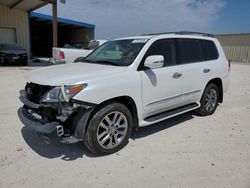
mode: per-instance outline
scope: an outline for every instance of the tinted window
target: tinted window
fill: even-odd
[[[177,61],[181,64],[190,63],[199,62],[204,60],[203,53],[199,40],[193,39],[177,39],[178,49],[178,56],[177,54],[179,61]]]
[[[218,54],[217,48],[216,47],[213,41],[205,40],[200,40],[200,41],[203,51],[205,59],[205,60],[209,61],[207,60],[213,60],[217,59],[219,55]]]
[[[159,40],[153,43],[148,50],[144,59],[145,60],[148,56],[155,55],[160,55],[164,56],[164,66],[176,65],[175,64],[175,47],[174,40],[170,39],[165,39],[167,40]]]

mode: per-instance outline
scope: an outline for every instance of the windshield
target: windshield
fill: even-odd
[[[110,41],[104,44],[85,58],[85,62],[93,63],[108,64],[118,66],[127,66],[131,64],[137,56],[146,42],[148,41],[144,39],[142,41],[141,39],[137,40],[132,39],[128,39],[126,40],[120,40]]]
[[[0,50],[11,50],[20,51],[24,51],[24,49],[20,47],[15,44],[0,44]]]

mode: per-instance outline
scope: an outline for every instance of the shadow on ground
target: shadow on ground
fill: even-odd
[[[37,153],[41,156],[44,157],[51,159],[56,158],[60,158],[63,160],[68,161],[75,160],[84,156],[91,157],[97,157],[93,155],[85,148],[85,147],[82,142],[80,142],[73,144],[67,145],[69,144],[63,144],[58,141],[54,141],[50,142],[44,140],[39,136],[35,134],[31,131],[28,129],[24,127],[25,128],[22,128],[21,132],[26,143]],[[181,115],[150,126],[140,128],[132,134],[131,139],[135,140],[138,139],[151,135],[166,129],[172,127],[189,120],[193,118],[193,114],[191,113],[187,113],[182,115]]]
[[[65,144],[61,143],[57,140],[49,142],[33,132],[29,129],[25,127],[23,127],[21,131],[23,137],[26,143],[37,153],[41,156],[44,157],[51,159],[56,158],[60,158],[63,160],[68,161],[75,160],[79,158],[82,158],[83,156],[94,157],[85,147],[82,142],[80,142],[73,144]]]

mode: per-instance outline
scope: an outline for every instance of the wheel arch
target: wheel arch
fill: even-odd
[[[77,138],[82,139],[84,139],[86,131],[88,127],[90,121],[96,112],[104,106],[112,102],[117,102],[122,104],[126,106],[130,111],[132,116],[133,122],[133,128],[137,128],[138,126],[138,113],[136,104],[132,98],[128,96],[120,96],[118,97],[112,98],[102,102],[91,109],[89,109],[86,111],[81,111],[76,113],[75,115],[71,118],[76,120],[72,126],[73,126],[74,134]]]
[[[112,98],[105,101],[101,103],[96,106],[96,110],[97,110],[103,106],[104,105],[111,102],[116,102],[120,103],[124,105],[130,110],[133,120],[133,127],[136,128],[138,127],[138,112],[136,104],[132,97],[128,96],[121,96],[113,98]],[[92,113],[94,114],[95,113],[95,109]]]
[[[205,88],[210,84],[214,84],[218,87],[219,91],[219,103],[222,103],[223,101],[223,86],[221,78],[215,78],[211,80],[207,83],[207,84]]]

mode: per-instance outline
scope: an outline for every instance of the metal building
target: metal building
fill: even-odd
[[[18,0],[0,0],[0,43],[16,43],[27,50],[28,54],[30,54],[30,44],[29,25],[29,21],[28,12],[38,8],[47,4],[47,3],[42,1],[36,0],[28,0],[22,1]]]
[[[50,57],[52,54],[53,39],[52,24],[52,17],[47,15],[40,14],[32,12],[32,11],[52,2],[56,2],[56,0],[0,0],[0,43],[15,43],[24,48],[27,52],[29,57],[33,54],[36,56],[45,56]],[[60,47],[69,42],[69,44],[78,42],[83,44],[87,43],[94,38],[95,25],[80,22],[61,18],[58,18],[58,33],[59,37],[58,44]]]
[[[217,38],[220,42],[228,59],[229,59],[233,62],[239,62],[246,63],[250,63],[250,33],[247,33],[243,34],[226,34],[216,35]]]

